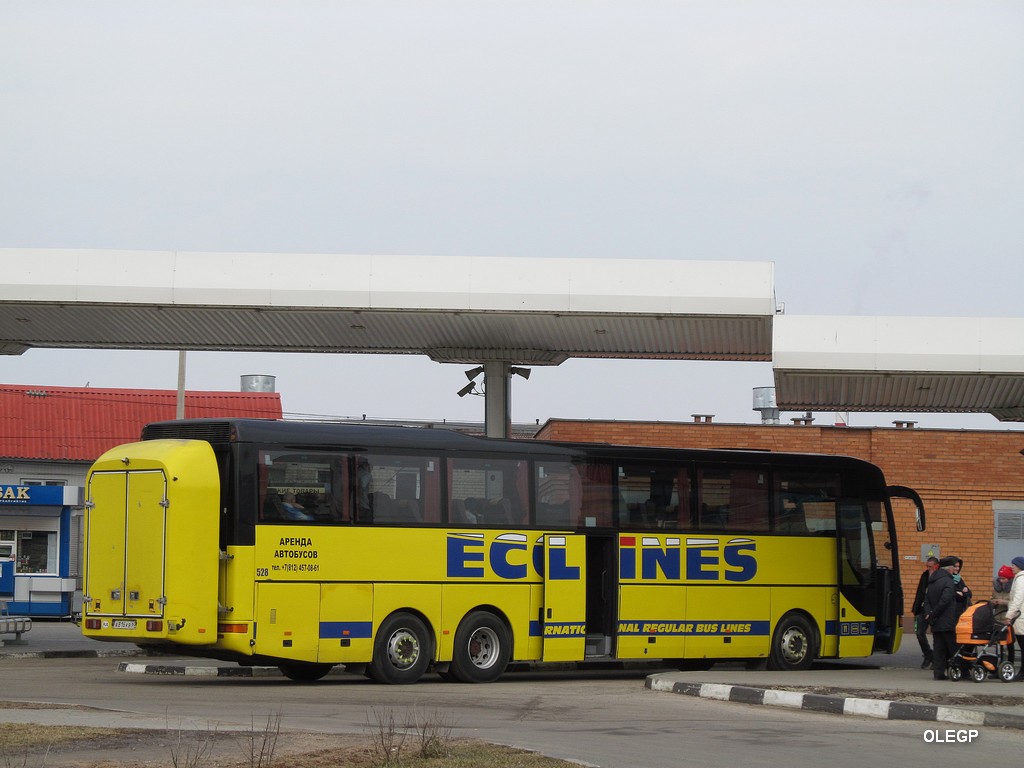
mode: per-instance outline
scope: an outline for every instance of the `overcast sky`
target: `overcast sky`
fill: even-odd
[[[0,5],[0,247],[123,249],[774,261],[777,297],[789,314],[1022,316],[1024,258],[1024,3],[1009,1],[770,2],[766,0],[405,2],[61,2],[5,0]],[[461,368],[412,357],[195,353],[189,356],[188,388],[234,390],[241,374],[275,374],[287,413],[482,421],[483,399],[454,396],[466,381]],[[770,364],[575,360],[513,382],[513,419],[530,422],[551,417],[689,420],[691,413],[715,413],[718,421],[755,422],[750,390],[773,384]],[[0,381],[10,383],[175,388],[176,353],[32,351],[0,360]],[[918,416],[921,425],[1005,428],[990,416]],[[852,414],[854,426],[909,416]]]

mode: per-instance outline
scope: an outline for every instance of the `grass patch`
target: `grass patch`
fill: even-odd
[[[118,734],[118,730],[92,727],[64,726],[43,726],[34,724],[0,723],[0,749],[8,751],[30,749],[52,745],[63,744],[109,738]]]
[[[120,766],[173,766],[172,751],[194,739],[196,743],[211,736],[208,732],[107,728],[0,723],[0,768],[42,768],[55,762],[85,768]],[[273,768],[380,768],[382,762],[371,735],[340,735],[281,732],[272,763]],[[578,768],[577,764],[545,757],[532,752],[470,740],[450,739],[445,756],[424,756],[418,747],[402,750],[399,761],[391,764],[402,768]],[[219,752],[203,755],[195,764],[199,768],[249,768],[258,764],[239,742],[247,734],[220,732],[216,734]]]

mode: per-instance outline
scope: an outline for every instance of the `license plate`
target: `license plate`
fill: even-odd
[[[136,629],[137,624],[136,620],[114,620],[112,623],[114,629],[121,629],[132,630]]]

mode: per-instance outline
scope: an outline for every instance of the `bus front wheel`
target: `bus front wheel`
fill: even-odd
[[[380,624],[374,644],[373,658],[368,670],[371,677],[379,682],[390,684],[410,684],[416,682],[425,672],[431,660],[432,654],[432,646],[429,633],[425,624],[417,617],[409,613],[395,613]]]
[[[509,661],[512,648],[511,638],[507,628],[501,619],[493,614],[485,611],[479,611],[471,614],[462,621],[456,633],[452,661],[448,671],[455,680],[466,683],[483,683],[496,681],[504,671]]]
[[[768,664],[769,669],[784,671],[799,671],[808,669],[815,657],[814,629],[806,617],[794,612],[785,614],[777,625],[773,635]]]

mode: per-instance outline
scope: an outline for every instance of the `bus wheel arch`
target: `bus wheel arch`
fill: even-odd
[[[808,669],[818,655],[819,643],[816,625],[813,619],[802,611],[792,610],[783,615],[778,622],[772,635],[767,667],[770,669],[784,671],[800,671]]]
[[[386,617],[378,627],[373,644],[373,655],[367,671],[375,681],[390,684],[409,684],[417,682],[426,671],[434,657],[435,639],[427,621],[416,612],[408,610],[398,610]]]
[[[471,610],[461,621],[455,633],[452,659],[448,672],[452,679],[466,683],[484,683],[496,681],[505,670],[512,657],[513,647],[513,634],[505,616],[496,609],[486,606]]]

